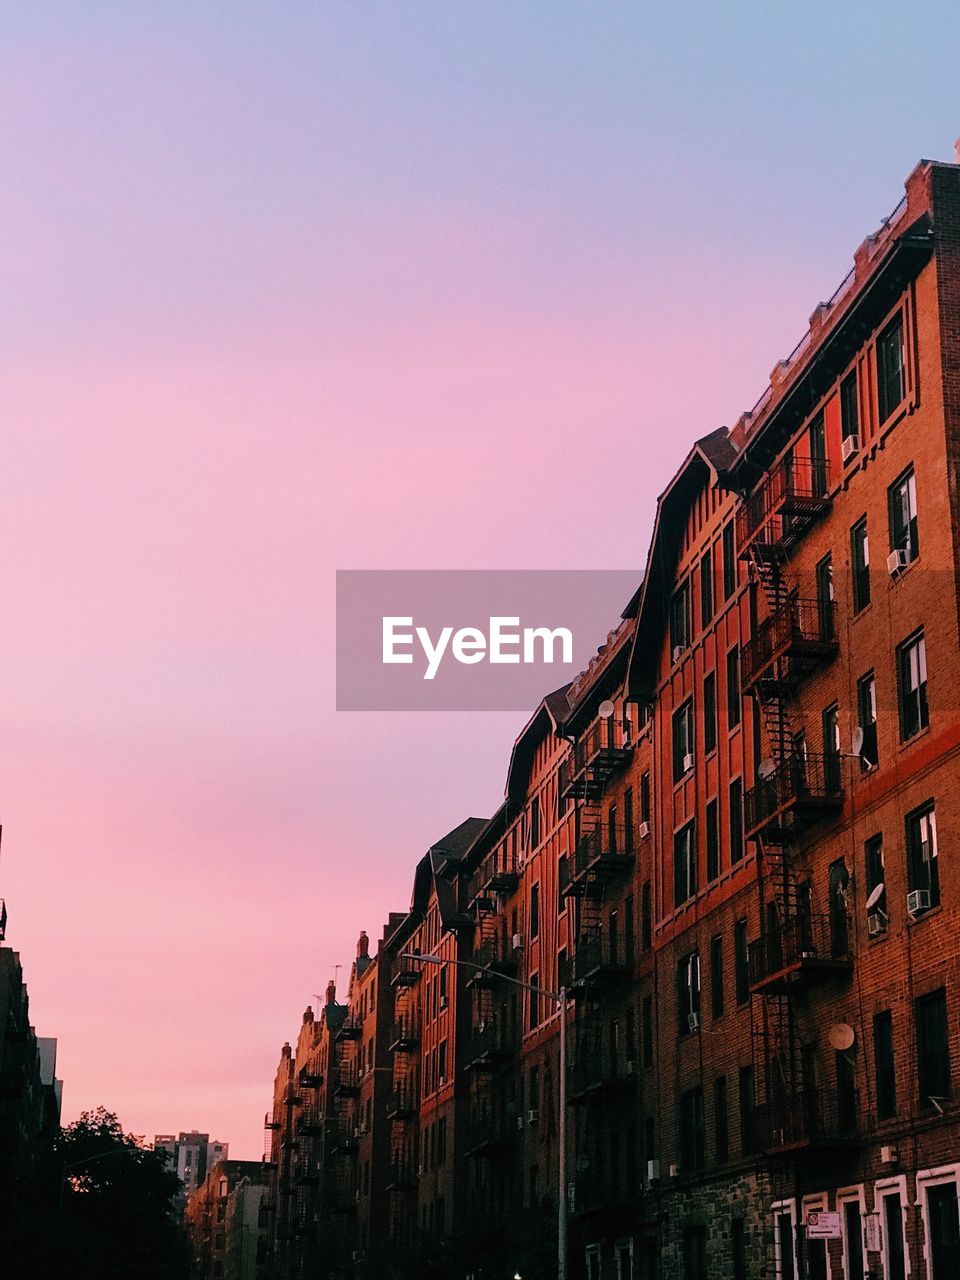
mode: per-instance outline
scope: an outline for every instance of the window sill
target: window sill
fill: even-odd
[[[931,918],[942,914],[943,908],[941,902],[916,915],[912,915],[908,914],[906,922],[909,929],[918,926]]]
[[[906,576],[921,559],[921,553],[918,552],[906,565],[903,569],[892,574],[888,574],[892,586],[898,585]],[[895,549],[891,548],[891,553]]]
[[[901,741],[898,745],[898,751],[902,752],[908,749],[921,739],[930,734],[930,726],[928,724],[922,728],[908,738]]]

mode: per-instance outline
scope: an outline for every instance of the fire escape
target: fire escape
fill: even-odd
[[[573,746],[559,773],[560,798],[574,801],[574,846],[561,868],[559,889],[576,919],[573,947],[561,979],[576,999],[572,1057],[563,1067],[568,1073],[568,1101],[575,1109],[575,1158],[572,1210],[579,1217],[608,1217],[623,1209],[630,1189],[621,1179],[619,1160],[610,1157],[621,1137],[608,1131],[611,1118],[624,1113],[610,1103],[636,1089],[636,1062],[629,1060],[621,1037],[624,1029],[604,1019],[604,996],[630,975],[632,954],[626,927],[613,906],[613,889],[630,872],[635,860],[635,833],[604,812],[602,801],[610,781],[627,762],[632,750],[629,722],[612,717],[597,719]]]
[[[799,865],[807,829],[839,812],[843,801],[841,758],[836,742],[825,740],[822,753],[809,752],[794,697],[805,680],[831,660],[837,650],[834,603],[821,588],[814,599],[803,595],[787,570],[793,551],[808,529],[828,511],[830,501],[826,460],[789,455],[772,469],[736,513],[737,554],[747,561],[766,608],[741,651],[741,686],[758,704],[769,753],[759,766],[754,786],[744,796],[744,836],[755,841],[759,852],[762,932],[748,947],[749,984],[753,999],[753,1052],[756,1094],[754,1145],[757,1155],[792,1160],[804,1154],[835,1150],[851,1140],[851,1099],[818,1083],[815,1043],[804,1041],[797,1010],[810,992],[850,971],[845,932],[829,915],[814,913],[810,886]]]
[[[421,1015],[418,990],[423,966],[401,958],[392,977],[394,996],[394,1020],[389,1048],[393,1058],[393,1088],[387,1104],[386,1118],[391,1127],[391,1160],[387,1186],[390,1202],[390,1240],[395,1244],[406,1243],[411,1225],[411,1215],[415,1216],[415,1195],[418,1177],[418,1151],[419,1079],[418,1066],[421,1029]]]

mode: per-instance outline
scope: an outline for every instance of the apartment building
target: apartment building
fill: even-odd
[[[585,673],[541,702],[511,748],[503,803],[487,823],[470,818],[419,860],[410,912],[392,919],[377,953],[391,1067],[389,1102],[362,1114],[372,1151],[384,1132],[387,1255],[372,1267],[359,1244],[322,1275],[475,1277],[555,1275],[558,1196],[567,1204],[569,1274],[587,1280],[954,1280],[960,1273],[960,1129],[956,1099],[960,1035],[960,884],[949,859],[960,826],[960,468],[960,167],[923,161],[907,179],[905,199],[856,252],[852,272],[811,317],[808,330],[750,414],[697,440],[658,502],[644,579]],[[355,1225],[328,1225],[331,1240],[359,1240]],[[566,1128],[566,1175],[560,1187],[560,1130]],[[559,1063],[560,1018],[566,1018],[567,1062]],[[379,1186],[376,1158],[362,1186]],[[561,1125],[560,1070],[569,1102]]]
[[[263,1165],[255,1161],[240,1161],[223,1158],[212,1164],[186,1204],[184,1218],[193,1251],[195,1280],[255,1280],[257,1269],[264,1255],[261,1243],[260,1210],[265,1172]]]

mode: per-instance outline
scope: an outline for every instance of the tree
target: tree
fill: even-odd
[[[184,1234],[172,1208],[180,1185],[175,1174],[166,1168],[164,1155],[145,1148],[141,1139],[124,1132],[117,1116],[101,1107],[82,1116],[62,1131],[51,1154],[47,1189],[14,1226],[11,1276],[19,1280],[59,1280],[68,1275],[74,1280],[187,1280],[191,1259]]]

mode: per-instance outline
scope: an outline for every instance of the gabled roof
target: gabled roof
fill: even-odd
[[[683,525],[682,518],[694,496],[705,483],[723,482],[737,457],[737,450],[730,441],[726,427],[720,427],[695,442],[690,452],[658,500],[656,517],[642,586],[637,607],[637,622],[627,674],[628,692],[633,696],[645,696],[651,692],[651,672],[655,666],[657,647],[666,620],[667,600],[665,584],[669,583],[678,554]]]
[[[559,734],[569,709],[567,693],[571,686],[567,684],[545,696],[516,739],[511,751],[505,791],[508,805],[510,801],[521,802],[525,795],[534,753],[540,742],[551,733]]]
[[[488,820],[469,817],[432,845],[418,862],[415,870],[410,910],[385,942],[387,946],[407,938],[425,914],[432,886],[436,893],[442,926],[447,928],[464,922],[458,911],[456,884],[442,873],[448,865],[457,865],[480,834],[488,824]]]

